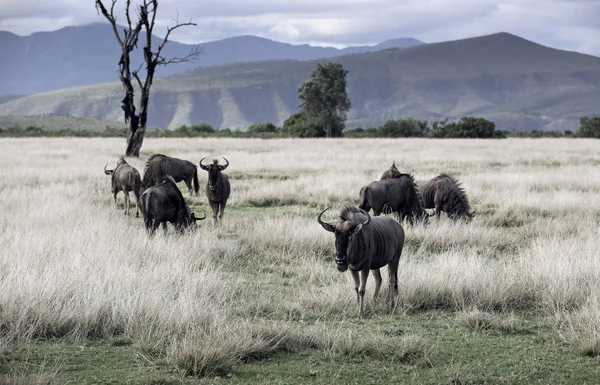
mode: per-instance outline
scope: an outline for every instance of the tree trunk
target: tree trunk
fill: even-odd
[[[129,124],[127,140],[127,145],[126,149],[125,156],[132,157],[139,157],[141,147],[142,147],[144,136],[146,129],[144,126],[139,125],[139,120],[138,116],[134,116],[134,117],[130,119]]]

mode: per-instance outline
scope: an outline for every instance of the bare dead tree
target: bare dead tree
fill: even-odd
[[[95,0],[96,10],[110,22],[117,41],[121,48],[121,56],[119,62],[119,75],[124,91],[124,97],[121,101],[125,122],[128,126],[126,156],[134,156],[138,158],[146,130],[149,100],[151,87],[157,66],[194,61],[200,52],[198,46],[194,46],[186,57],[165,58],[162,54],[163,49],[167,43],[172,32],[180,27],[197,25],[191,22],[180,23],[178,19],[175,19],[175,25],[167,28],[167,33],[154,51],[152,46],[153,31],[155,24],[159,0],[142,0],[141,4],[137,5],[137,20],[132,24],[132,0],[126,0],[125,13],[127,24],[123,29],[123,33],[119,34],[115,10],[116,0],[111,0],[110,9],[106,8],[102,0]],[[130,54],[137,46],[142,28],[145,33],[145,40],[143,50],[144,63],[146,68],[145,77],[140,75],[141,66],[136,70],[131,70]],[[139,114],[136,114],[133,80],[134,78],[141,92]]]

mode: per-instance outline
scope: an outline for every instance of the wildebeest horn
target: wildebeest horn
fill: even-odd
[[[200,220],[204,220],[206,217],[206,212],[207,211],[203,210],[203,217],[200,218],[195,216],[196,215],[192,213],[193,217],[194,220],[196,221]]]
[[[226,162],[226,164],[222,166],[219,166],[220,170],[224,170],[228,167],[229,163],[227,159],[224,156],[223,158]]]
[[[360,224],[363,225],[363,226],[369,224],[371,220],[371,216],[366,211],[362,209],[359,209],[361,212],[367,216],[367,220],[364,222]]]
[[[204,170],[208,171],[208,166],[203,165],[202,162],[206,157],[205,157],[201,159],[199,163],[200,168]]]
[[[335,226],[329,223],[323,222],[321,219],[322,214],[326,211],[329,210],[329,207],[325,209],[319,214],[317,218],[318,222],[324,229],[328,231],[333,232],[335,231]]]
[[[108,175],[112,174],[114,170],[108,170],[106,169],[107,165],[107,163],[104,167],[104,172],[107,176]]]

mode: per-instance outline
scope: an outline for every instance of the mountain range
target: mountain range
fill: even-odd
[[[34,33],[28,36],[20,36],[4,31],[0,31],[0,44],[3,56],[11,60],[0,60],[0,94],[31,94],[70,87],[90,85],[118,80],[118,62],[120,58],[120,48],[114,36],[112,28],[108,23],[96,23],[88,25],[75,27],[66,27],[56,31]],[[289,59],[296,60],[311,60],[355,53],[371,52],[389,48],[400,48],[424,44],[416,39],[408,38],[388,40],[373,46],[360,46],[341,49],[330,47],[315,47],[308,45],[292,45],[254,36],[238,36],[217,41],[199,44],[200,54],[196,61],[157,67],[156,77],[166,76],[198,67],[213,66],[231,63]],[[185,57],[194,46],[173,41],[169,41],[164,50],[164,57]],[[132,55],[132,69],[138,68],[141,63],[141,42]],[[153,40],[155,45],[163,39],[154,35]],[[120,32],[124,27],[117,27]]]
[[[597,115],[600,109],[600,58],[588,55],[546,47],[505,32],[473,38],[345,55],[336,58],[348,71],[348,91],[352,104],[347,127],[370,127],[379,125],[390,119],[405,117],[430,120],[456,119],[462,116],[481,116],[496,122],[496,128],[510,130],[556,130],[577,129],[579,117]],[[149,125],[165,128],[174,128],[184,124],[208,123],[219,128],[245,128],[254,123],[271,122],[281,125],[285,119],[299,110],[298,87],[309,78],[317,63],[328,60],[274,60],[237,63],[197,68],[154,80],[149,117]],[[53,113],[98,118],[111,121],[124,121],[120,103],[122,92],[120,83],[114,82],[52,91],[18,98],[0,104],[0,114],[29,115]]]

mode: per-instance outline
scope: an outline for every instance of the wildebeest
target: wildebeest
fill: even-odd
[[[223,215],[231,187],[227,175],[221,171],[225,170],[228,167],[229,163],[227,159],[223,157],[226,162],[226,165],[219,165],[217,159],[213,160],[213,163],[207,166],[202,164],[203,158],[200,160],[199,165],[202,169],[208,171],[208,181],[206,187],[206,195],[213,214],[214,225],[217,225],[217,217],[222,222]]]
[[[395,160],[391,167],[383,173],[380,179],[381,180],[397,178],[401,176],[403,174],[396,168],[395,164]]]
[[[129,213],[130,200],[129,197],[129,192],[132,191],[136,199],[136,203],[139,202],[140,196],[140,192],[141,180],[139,172],[125,161],[124,157],[121,156],[114,170],[107,169],[107,163],[104,167],[104,173],[107,175],[112,175],[111,180],[111,188],[114,198],[115,204],[118,209],[117,198],[118,191],[123,191],[125,202],[125,208],[124,212],[127,216]],[[136,204],[136,217],[139,217],[139,210]]]
[[[172,223],[178,233],[183,233],[187,231],[192,231],[196,229],[196,221],[205,219],[206,215],[201,218],[197,218],[189,209],[181,192],[172,177],[166,176],[162,182],[147,189],[141,195],[138,205],[143,213],[145,227],[151,237],[162,222],[165,233],[167,232],[167,222]]]
[[[395,178],[375,181],[364,187],[360,190],[360,198],[361,202],[359,208],[366,211],[373,209],[374,215],[378,216],[389,209],[392,212],[396,214],[399,222],[407,217],[412,226],[416,220],[427,224],[429,215],[425,210],[421,196],[412,176],[408,174],[402,174]]]
[[[367,280],[371,270],[376,282],[374,297],[376,302],[382,283],[382,279],[379,269],[387,265],[389,274],[389,298],[391,307],[395,307],[395,299],[398,293],[398,283],[397,272],[405,238],[404,231],[400,223],[388,217],[372,217],[366,212],[348,203],[343,203],[340,212],[340,219],[334,224],[322,221],[321,217],[328,207],[320,213],[317,218],[318,223],[326,230],[335,233],[336,256],[335,261],[340,272],[344,272],[349,268],[353,277],[359,305],[359,316],[364,316],[364,298]]]
[[[425,208],[433,208],[436,216],[439,220],[442,211],[446,212],[449,218],[455,221],[462,218],[468,222],[472,220],[474,213],[470,211],[469,201],[465,192],[458,180],[445,173],[443,173],[430,180],[417,182],[422,196]]]
[[[154,154],[146,161],[142,183],[142,191],[152,186],[162,182],[166,175],[171,176],[175,182],[179,182],[183,180],[188,188],[191,196],[194,190],[197,195],[199,189],[198,172],[197,168],[192,162],[172,157],[162,154]],[[192,188],[192,181],[193,183],[193,191]]]

